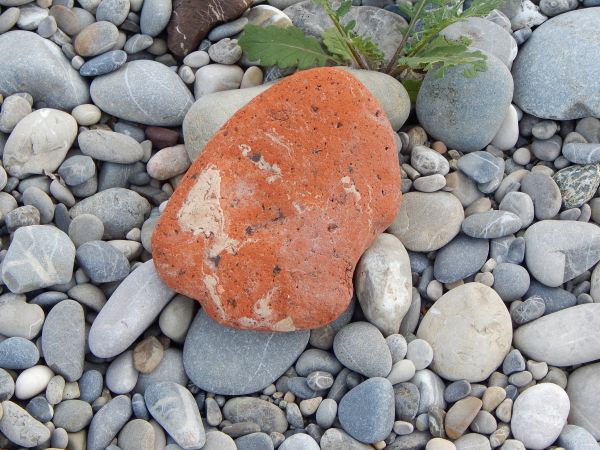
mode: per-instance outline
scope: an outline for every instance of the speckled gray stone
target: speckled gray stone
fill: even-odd
[[[53,226],[47,225],[33,225],[19,228],[15,233],[2,265],[2,280],[12,292],[23,293],[58,284],[66,283],[71,279],[75,252],[75,248],[67,235]]]
[[[577,164],[587,164],[600,162],[600,144],[596,143],[565,143],[562,148],[562,153],[565,158],[570,161]]]
[[[8,401],[3,401],[0,405],[3,412],[0,418],[0,430],[10,441],[19,446],[26,447],[34,447],[43,443],[50,439],[50,430],[45,426],[34,418],[25,410],[15,403]]]
[[[394,390],[390,382],[386,378],[374,377],[360,384],[345,395],[340,402],[338,410],[338,416],[343,429],[354,438],[365,443],[374,443],[385,439],[390,433],[393,427],[395,406],[394,399]]]
[[[196,316],[189,330],[184,346],[184,363],[187,374],[197,386],[209,392],[226,395],[240,395],[259,391],[273,382],[290,367],[307,345],[309,337],[309,331],[301,331],[289,333],[268,333],[249,330],[242,330],[225,327],[210,318],[201,309]]]
[[[225,450],[274,450],[273,442],[268,434],[260,432],[257,433],[253,433],[240,437],[235,440],[234,445],[231,449],[225,447]],[[214,450],[218,450],[215,446]]]
[[[508,302],[519,299],[526,293],[529,288],[530,282],[530,276],[526,269],[519,265],[508,263],[500,263],[493,269],[494,281],[493,288],[503,300],[503,301]]]
[[[515,103],[525,112],[541,118],[564,120],[591,116],[600,117],[600,79],[587,80],[587,74],[598,69],[597,60],[593,57],[600,52],[600,31],[597,26],[600,16],[600,8],[587,8],[561,14],[547,21],[536,29],[520,50],[512,70],[515,83]]]
[[[545,302],[545,313],[548,314],[576,305],[576,296],[565,290],[557,287],[555,288],[546,286],[536,280],[532,280],[529,289],[525,295],[525,297],[538,296]]]
[[[178,445],[185,450],[190,450],[204,447],[206,435],[198,407],[191,393],[183,386],[170,382],[163,382],[152,385],[146,390],[144,396],[149,412],[173,438]]]
[[[378,329],[373,325],[367,322],[355,322],[347,325],[339,331],[335,337],[333,346],[334,352],[338,360],[347,367],[368,377],[385,377],[389,374],[392,364],[391,354],[384,337]]]
[[[77,261],[80,266],[94,283],[103,283],[122,280],[129,274],[129,263],[123,252],[106,242],[98,240],[85,243],[78,247],[76,254]]]
[[[564,209],[575,208],[580,207],[594,196],[600,184],[600,164],[592,164],[583,166],[576,165],[567,167],[557,172],[553,177],[560,191],[562,198],[562,205]]]
[[[95,78],[91,85],[90,90],[93,101],[101,109],[106,112],[122,119],[129,120],[147,125],[166,126],[178,126],[182,124],[185,115],[193,103],[193,96],[181,79],[164,65],[154,61],[137,60],[127,63],[119,70],[103,76]]]
[[[246,422],[251,422],[257,424],[262,432],[268,433],[275,432],[284,433],[288,427],[288,423],[286,419],[285,414],[280,408],[273,404],[259,398],[253,397],[235,397],[228,400],[225,404],[222,411],[225,418],[233,423]]]
[[[434,71],[429,71],[422,84],[417,98],[416,109],[419,121],[428,134],[444,142],[447,146],[465,152],[480,150],[490,143],[504,120],[512,98],[513,84],[510,72],[504,63],[494,56],[488,54],[487,71],[478,73],[475,78],[464,77],[462,67],[457,67],[447,70],[443,78],[437,77]]]
[[[511,212],[517,215],[521,220],[523,228],[529,226],[532,222],[534,218],[534,203],[530,196],[523,192],[512,191],[506,194],[500,203],[498,209]]]
[[[86,335],[84,313],[82,306],[76,301],[67,299],[54,306],[47,315],[42,332],[42,346],[44,358],[48,366],[56,373],[61,375],[69,382],[78,380],[83,372]]]
[[[34,33],[26,31],[16,30],[0,35],[0,71],[3,75],[0,80],[0,93],[5,96],[19,92],[27,92],[33,96],[35,102],[43,102],[47,107],[62,109],[69,111],[76,106],[89,102],[89,92],[87,83],[72,67],[58,46]]]
[[[451,283],[468,277],[479,271],[487,259],[489,251],[489,241],[486,239],[477,239],[461,234],[437,252],[434,264],[434,277],[442,283]]]
[[[93,415],[92,408],[88,402],[76,399],[71,400],[66,400],[60,403],[55,407],[55,411],[53,421],[56,427],[64,428],[69,433],[77,432],[83,429],[91,422]]]
[[[4,369],[12,369],[21,370],[30,368],[37,364],[40,356],[39,352],[35,344],[29,340],[22,337],[11,337],[0,342],[0,367]]]
[[[70,211],[71,217],[74,218],[81,214],[92,214],[99,218],[104,224],[104,239],[115,239],[124,238],[128,231],[136,227],[140,228],[151,209],[149,202],[144,198],[132,190],[121,188],[111,188],[100,192],[77,203]]]
[[[592,434],[583,427],[575,425],[567,424],[560,433],[558,440],[558,445],[559,445],[566,450],[596,450],[600,449],[600,446]]]
[[[559,220],[543,220],[529,227],[525,234],[526,246],[526,260],[529,271],[538,281],[550,287],[557,287],[581,274],[600,260],[600,228],[594,224],[573,221]]]
[[[103,386],[103,377],[101,373],[96,370],[86,370],[78,381],[79,386],[80,390],[80,400],[87,401],[85,402],[91,403],[97,399],[101,395]]]
[[[78,185],[88,180],[94,176],[96,172],[96,167],[92,158],[84,155],[75,155],[66,159],[60,166],[58,170],[58,173],[66,185],[73,186]]]
[[[485,151],[477,151],[475,152],[469,153],[459,158],[457,164],[458,168],[476,182],[479,183],[488,183],[498,176],[504,169],[497,163],[495,156]]]
[[[0,369],[0,402],[8,400],[12,397],[14,393],[15,385],[14,381],[10,374],[4,369]]]

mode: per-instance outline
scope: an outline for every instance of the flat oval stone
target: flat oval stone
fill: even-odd
[[[184,346],[184,363],[186,371],[192,382],[206,391],[224,395],[241,395],[259,391],[272,383],[287,370],[304,350],[308,342],[309,332],[303,331],[288,333],[267,333],[248,330],[233,329],[220,325],[209,317],[202,309],[196,316],[189,330]]]
[[[56,406],[53,418],[52,420],[57,428],[62,428],[71,433],[80,431],[89,424],[93,416],[92,408],[90,404],[81,400],[74,399],[63,401]]]
[[[575,221],[558,220],[544,220],[537,223],[528,228],[524,235],[526,243],[526,260],[529,271],[538,281],[550,287],[557,287],[581,274],[590,268],[600,260],[600,229],[594,224]]]
[[[70,211],[71,218],[74,218],[82,214],[91,214],[99,218],[104,223],[104,239],[115,239],[124,238],[127,232],[136,227],[140,228],[151,209],[149,202],[137,193],[131,190],[122,188],[109,188],[82,200],[72,207]]]
[[[568,419],[569,423],[583,427],[593,435],[594,439],[600,440],[600,411],[597,406],[600,399],[600,363],[596,363],[583,366],[572,372],[568,379],[567,392],[571,403],[571,407]]]
[[[82,76],[98,76],[107,74],[113,72],[122,66],[127,60],[127,53],[121,50],[113,50],[97,56],[87,61],[80,67],[79,71]]]
[[[562,155],[568,160],[577,164],[587,164],[600,162],[600,144],[596,143],[565,143],[562,148]]]
[[[490,239],[503,237],[515,233],[521,229],[522,223],[520,217],[510,211],[492,210],[473,214],[466,218],[462,223],[462,230],[465,234],[474,238],[485,239]]]
[[[188,171],[161,216],[153,236],[152,248],[157,267],[167,284],[186,296],[198,299],[208,314],[224,325],[250,329],[285,331],[319,327],[332,321],[346,309],[352,296],[352,272],[361,254],[392,221],[401,200],[396,147],[392,130],[381,106],[360,82],[345,71],[333,68],[319,68],[289,77],[276,84],[237,113],[217,134]],[[252,261],[252,269],[241,273],[236,268],[245,261]],[[304,244],[315,239],[319,241],[318,249]],[[331,170],[332,157],[343,171]],[[367,159],[363,149],[367,146],[372,149]],[[321,157],[326,146],[328,156],[327,162]]]
[[[541,383],[528,388],[519,395],[514,403],[511,424],[511,431],[514,437],[522,442],[528,449],[541,450],[547,448],[556,440],[567,421],[570,408],[569,398],[566,392],[560,387],[553,383]]]
[[[75,247],[67,235],[54,226],[48,225],[32,225],[19,228],[14,233],[13,239],[2,263],[2,280],[13,293],[25,293],[41,288],[69,282],[72,276],[75,251]]]
[[[520,49],[512,70],[515,82],[514,101],[524,111],[540,118],[564,120],[600,116],[600,79],[591,79],[589,83],[582,83],[586,73],[598,69],[597,60],[594,56],[600,52],[600,33],[597,24],[600,19],[600,8],[586,8],[561,14],[547,21],[537,28],[526,42]]]
[[[61,375],[69,382],[76,381],[82,376],[84,363],[86,335],[84,313],[82,306],[76,301],[67,299],[54,306],[47,315],[42,332],[42,350],[47,365],[56,373]]]
[[[170,382],[165,382],[152,385],[145,391],[144,398],[149,411],[182,449],[193,449],[202,448],[206,441],[205,431],[195,399],[187,389],[180,385]]]
[[[226,402],[223,408],[223,414],[226,419],[234,423],[245,422],[251,422],[257,424],[262,432],[269,433],[276,432],[283,433],[287,430],[288,424],[285,414],[280,408],[273,404],[259,398],[253,397],[238,397],[230,399]]]
[[[600,358],[600,348],[594,344],[600,337],[600,304],[590,303],[575,306],[546,315],[516,329],[514,336],[514,343],[515,347],[531,358],[537,361],[543,361],[556,366],[568,366],[590,362]]]
[[[0,432],[14,444],[28,448],[41,445],[50,439],[50,430],[44,425],[35,419],[25,410],[15,403],[8,401],[3,401],[0,405],[3,412],[0,416]]]
[[[483,72],[478,72],[474,78],[464,77],[462,67],[454,67],[447,70],[443,78],[436,76],[435,70],[428,72],[420,88],[416,104],[416,109],[419,121],[428,134],[442,141],[449,147],[465,152],[470,152],[480,150],[490,143],[503,123],[512,98],[513,86],[512,76],[506,65],[493,55],[487,54],[487,69]]]
[[[156,272],[153,261],[149,260],[132,272],[118,287],[101,310],[92,325],[89,335],[89,348],[97,356],[103,358],[110,358],[119,354],[129,347],[158,316],[160,312],[173,296],[174,292],[164,284]]]
[[[345,326],[335,336],[333,348],[336,356],[340,362],[350,369],[367,377],[386,377],[390,372],[392,365],[392,360],[390,351],[384,338],[380,331],[373,325],[367,322],[355,322]]]
[[[146,0],[143,4],[140,16],[140,27],[142,34],[154,37],[158,36],[164,29],[167,25],[170,19],[172,10],[172,2],[168,0]]]
[[[80,56],[89,57],[99,55],[112,49],[118,41],[119,35],[117,27],[109,21],[99,21],[91,24],[78,33],[73,43],[75,50]]]
[[[343,429],[354,438],[365,443],[374,443],[385,439],[391,432],[393,427],[395,407],[394,398],[394,391],[390,382],[384,378],[375,377],[367,380],[351,390],[341,399],[338,410],[338,416]]]
[[[94,283],[103,283],[123,280],[129,273],[129,262],[122,252],[107,242],[97,240],[84,243],[77,248],[76,255],[77,261],[79,265]]]
[[[77,134],[77,123],[72,116],[59,110],[43,108],[35,111],[23,118],[12,131],[4,146],[3,159],[3,164],[8,174],[20,178],[33,174],[42,174],[46,172],[54,172],[63,161]]]
[[[35,102],[42,102],[45,106],[69,111],[79,105],[89,102],[89,89],[86,82],[72,67],[58,45],[34,33],[20,30],[15,30],[0,35],[0,83],[0,93],[6,97],[12,94],[20,92],[26,92],[33,96]]]
[[[94,103],[103,111],[119,118],[147,125],[166,126],[180,126],[187,112],[192,105],[194,100],[192,94],[177,74],[164,65],[155,61],[140,60],[127,63],[118,70],[94,79],[91,84],[90,91]]]
[[[395,236],[383,232],[362,256],[355,272],[355,292],[367,320],[377,326],[385,336],[393,334],[398,332],[402,320],[408,311],[412,298],[412,277],[409,256],[403,245]]]
[[[131,416],[132,411],[131,406],[131,400],[126,395],[119,395],[111,400],[95,414],[90,424],[87,434],[87,444],[86,448],[89,450],[104,450],[128,421]]]
[[[428,193],[410,192],[403,196],[403,202],[398,214],[389,228],[388,232],[398,237],[408,250],[418,252],[427,252],[437,250],[447,244],[459,233],[464,217],[463,207],[458,199],[450,193],[442,192]]]
[[[40,354],[35,344],[29,340],[22,337],[11,337],[0,342],[0,366],[4,369],[13,369],[20,370],[27,369],[34,366],[39,360]]]
[[[467,283],[449,291],[434,303],[423,319],[417,331],[417,337],[426,340],[433,348],[432,370],[444,378],[453,381],[464,379],[471,382],[478,382],[484,380],[499,367],[510,349],[512,338],[512,325],[510,315],[506,307],[494,290],[480,283]]]
[[[144,155],[144,151],[141,145],[134,139],[127,135],[110,131],[97,129],[84,131],[78,135],[78,144],[83,154],[91,157],[97,160],[123,164],[133,163],[141,160]]]
[[[474,274],[482,268],[488,257],[489,251],[489,241],[485,239],[477,239],[461,234],[437,252],[434,264],[434,278],[442,283],[451,283],[468,277]]]

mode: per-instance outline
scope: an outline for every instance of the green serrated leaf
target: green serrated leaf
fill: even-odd
[[[409,18],[412,18],[414,13],[414,8],[412,4],[408,2],[401,2],[397,4],[398,9]]]
[[[238,43],[251,61],[257,61],[260,65],[267,66],[275,65],[281,68],[287,68],[296,67],[304,69],[326,65],[332,58],[326,54],[317,39],[306,35],[298,28],[293,26],[285,28],[281,28],[273,26],[264,27],[248,24],[239,39]]]
[[[352,4],[352,0],[343,0],[338,8],[335,12],[337,18],[340,19],[344,16],[350,11]]]
[[[384,55],[380,48],[369,38],[352,33],[351,36],[351,43],[358,52],[369,62],[369,66],[373,69],[378,69],[382,64],[384,60]]]
[[[323,42],[329,53],[338,57],[345,62],[351,62],[353,58],[352,54],[347,44],[342,36],[340,35],[335,27],[331,27],[324,31],[322,36]]]
[[[354,30],[354,29],[356,25],[356,21],[354,20],[350,20],[346,25],[342,25],[345,32],[348,33],[349,33]]]

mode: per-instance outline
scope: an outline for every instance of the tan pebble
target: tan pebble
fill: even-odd
[[[457,450],[455,444],[445,439],[439,438],[434,438],[427,442],[425,449],[428,450]]]
[[[434,143],[433,141],[431,148],[437,152],[441,154],[443,154],[447,152],[447,148],[445,144],[441,141],[435,141]]]
[[[146,168],[149,175],[156,180],[166,180],[180,174],[184,173],[189,167],[191,163],[184,145],[183,144],[161,149],[153,156],[149,160]]]
[[[485,411],[491,411],[497,408],[506,397],[506,391],[502,387],[496,386],[492,386],[487,388],[483,395],[482,402],[483,402],[482,407]]]
[[[158,366],[162,359],[164,354],[164,350],[160,341],[155,336],[149,336],[138,343],[134,348],[133,355],[134,366],[140,373],[150,373]]]
[[[240,88],[246,88],[258,86],[263,83],[263,73],[261,69],[257,66],[250,66],[245,72],[242,79],[241,83]]]
[[[454,439],[458,439],[467,429],[482,407],[482,401],[474,397],[470,396],[456,402],[448,411],[446,415],[445,426],[445,431],[449,438]]]

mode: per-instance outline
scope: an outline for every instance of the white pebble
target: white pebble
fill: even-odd
[[[517,111],[515,109],[513,105],[511,105],[497,133],[491,143],[495,147],[501,150],[508,150],[514,147],[519,137],[519,131]]]
[[[83,104],[79,105],[72,110],[71,114],[75,119],[79,125],[84,126],[89,126],[98,123],[101,117],[101,111],[96,105],[92,104]]]
[[[43,392],[54,375],[53,371],[47,367],[42,365],[38,365],[23,371],[17,378],[15,384],[15,394],[16,398],[23,400],[29,399],[42,392]]]

